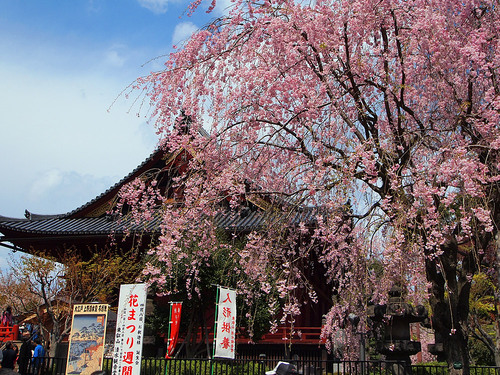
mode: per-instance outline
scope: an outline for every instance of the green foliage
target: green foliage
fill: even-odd
[[[262,375],[264,372],[264,366],[257,362],[250,361],[236,362],[222,360],[192,359],[178,359],[170,361],[165,359],[143,358],[141,368],[141,374],[154,375],[244,375]],[[103,370],[110,374],[112,370],[112,359],[105,359],[103,366]]]
[[[261,375],[263,372],[263,365],[253,362],[240,363],[234,364],[230,362],[220,361],[194,360],[188,360],[184,361],[179,361],[173,362],[170,366],[167,361],[166,375],[223,375]]]
[[[147,358],[143,358],[141,368],[141,372],[146,374],[155,375],[155,374],[160,375],[164,375],[166,370],[166,364],[167,364],[166,360],[162,359]]]
[[[190,360],[192,361],[187,361],[177,368],[173,366],[168,366],[166,374],[169,375],[195,375],[226,374],[230,375],[232,374],[236,375],[241,374],[253,374],[257,375],[259,373],[256,371],[250,371],[246,369],[249,366],[239,365],[233,366],[226,363],[219,362],[201,361],[194,361]]]
[[[250,317],[245,316],[242,314],[240,314],[240,321],[243,327],[252,327],[253,339],[256,340],[260,339],[262,336],[270,331],[270,323],[273,318],[270,313],[265,298],[261,297],[254,303],[253,312]],[[245,302],[238,299],[238,311],[244,311],[245,307],[246,307],[248,310],[249,306],[245,306]]]
[[[448,375],[448,364],[444,362],[439,362],[435,361],[435,362],[420,363],[420,364],[412,366],[412,373],[416,375]]]
[[[180,333],[185,333],[189,330],[196,331],[205,327],[203,314],[215,307],[216,291],[216,284],[238,289],[238,283],[246,277],[240,268],[238,255],[245,245],[245,240],[241,238],[231,237],[223,231],[217,231],[217,240],[219,245],[207,257],[205,262],[198,266],[196,275],[190,274],[192,259],[188,256],[180,259],[173,257],[172,262],[174,268],[167,280],[167,286],[161,287],[153,283],[150,291],[156,293],[168,293],[171,301],[183,301]],[[269,311],[270,299],[278,300],[273,291],[265,295],[258,292],[250,298],[246,295],[239,295],[237,301],[238,319],[237,326],[242,329],[242,333],[257,339],[269,331],[273,318]],[[157,305],[153,317],[147,319],[146,324],[155,332],[166,334],[168,330],[169,307]],[[199,247],[198,242],[194,237],[189,242],[185,241],[185,254],[195,254],[204,250]],[[156,264],[153,254],[147,260],[151,263]],[[255,284],[255,289],[258,290],[259,286]]]
[[[495,302],[495,295],[497,288],[494,281],[491,276],[485,273],[479,273],[474,276],[471,287],[469,302],[470,309],[469,324],[470,334],[468,346],[469,346],[469,355],[472,363],[478,365],[492,365],[495,363],[494,356],[491,345],[487,345],[482,341],[477,338],[479,337],[488,342],[494,342],[497,335],[494,326],[495,319],[498,319],[498,314]]]
[[[475,274],[471,287],[470,300],[470,309],[472,313],[476,314],[479,319],[483,320],[485,319],[490,320],[495,311],[495,306],[494,295],[496,288],[492,279],[484,273]]]
[[[474,338],[470,338],[468,344],[471,361],[474,365],[485,366],[490,366],[495,365],[495,361],[493,353],[489,349],[483,342]]]
[[[498,368],[492,367],[471,367],[470,370],[470,375],[498,375]]]
[[[448,364],[445,362],[426,362],[411,366],[412,372],[413,375],[448,375],[449,373]],[[469,369],[470,371],[470,375],[498,375],[498,370],[492,364],[491,367],[483,367],[476,363],[475,365],[471,365]]]
[[[170,305],[168,304],[154,304],[154,312],[151,314],[146,316],[145,325],[146,329],[152,332],[156,332],[158,334],[168,334],[169,323]]]

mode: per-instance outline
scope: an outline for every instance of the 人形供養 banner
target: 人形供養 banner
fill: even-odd
[[[218,296],[216,329],[214,357],[234,359],[235,357],[235,342],[236,320],[236,291],[232,289],[221,287],[219,285]]]

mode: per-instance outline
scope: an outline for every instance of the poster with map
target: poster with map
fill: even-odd
[[[69,341],[68,357],[66,369],[66,375],[89,375],[96,371],[102,370],[106,324],[108,308],[108,304],[80,304],[74,306],[72,326]]]

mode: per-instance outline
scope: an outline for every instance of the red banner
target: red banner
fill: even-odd
[[[169,359],[173,353],[175,349],[177,342],[179,330],[181,315],[182,302],[171,303],[170,319],[169,326],[169,336],[167,344],[167,352],[165,358]]]

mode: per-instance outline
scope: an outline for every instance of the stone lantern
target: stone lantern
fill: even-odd
[[[385,356],[387,361],[396,361],[402,364],[411,365],[410,356],[416,354],[421,351],[421,345],[419,341],[412,341],[410,333],[410,323],[421,322],[427,318],[428,314],[424,306],[419,305],[415,307],[403,301],[401,287],[395,286],[389,291],[389,302],[385,305],[377,305],[369,307],[368,314],[373,323],[375,336],[377,340],[376,345],[377,351]]]

